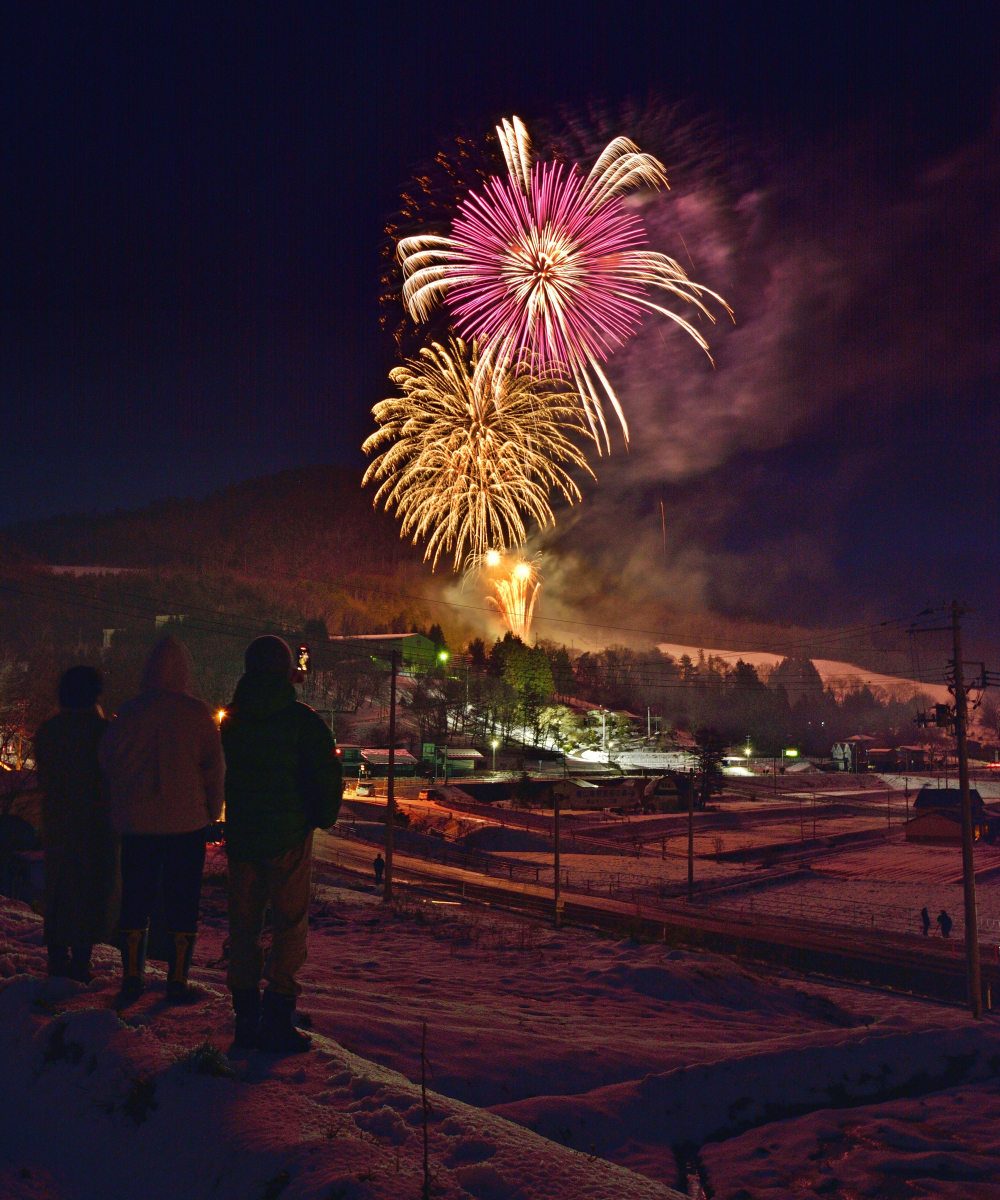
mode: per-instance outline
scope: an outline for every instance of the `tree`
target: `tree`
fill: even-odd
[[[553,680],[554,692],[561,697],[572,696],[575,683],[573,668],[568,652],[564,646],[550,648],[546,645],[545,650],[547,655]]]
[[[985,696],[979,710],[979,724],[986,730],[993,735],[994,739],[1000,739],[1000,708],[991,697]]]
[[[467,649],[470,661],[470,669],[480,671],[485,671],[487,664],[487,657],[485,644],[482,638],[476,638],[469,642]]]
[[[824,688],[821,676],[812,661],[807,658],[789,658],[785,659],[774,668],[769,677],[769,682],[773,689],[781,685],[785,692],[790,706],[794,707],[798,700],[803,697],[817,698],[823,696]]]
[[[723,791],[724,781],[722,765],[727,744],[726,740],[715,728],[705,727],[695,733],[695,741],[698,748],[698,757],[700,778],[699,795],[699,804],[702,808],[713,795]]]

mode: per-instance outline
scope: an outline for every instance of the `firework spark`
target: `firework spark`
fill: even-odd
[[[542,585],[538,569],[538,556],[531,560],[518,558],[513,565],[505,568],[503,576],[489,580],[495,595],[487,597],[488,602],[497,610],[502,620],[512,634],[524,641],[528,639],[535,606]],[[491,565],[488,555],[487,564]]]
[[[556,366],[535,376],[515,372],[457,338],[446,347],[436,343],[391,372],[390,378],[403,392],[402,397],[384,400],[372,409],[380,428],[363,445],[366,454],[387,446],[368,467],[363,482],[380,481],[374,504],[383,503],[401,519],[401,535],[427,539],[425,558],[436,565],[442,552],[453,552],[455,571],[465,562],[478,562],[491,546],[504,551],[522,544],[527,536],[525,521],[533,518],[542,529],[555,522],[549,496],[556,490],[571,504],[581,499],[579,488],[565,467],[579,467],[592,475],[584,454],[572,437],[590,437],[575,396],[565,391],[566,379]]]
[[[563,362],[568,366],[597,446],[599,429],[610,450],[599,387],[611,402],[628,442],[628,423],[601,365],[637,329],[644,311],[660,312],[681,327],[708,353],[708,342],[686,318],[651,300],[650,289],[658,289],[692,305],[714,322],[706,297],[730,308],[716,293],[690,280],[676,260],[649,250],[642,222],[626,210],[621,196],[639,186],[668,186],[662,164],[624,137],[613,139],[585,178],[576,166],[532,162],[530,138],[517,116],[496,128],[510,173],[506,180],[491,176],[481,193],[471,192],[454,219],[450,236],[424,235],[401,239],[397,248],[404,275],[403,298],[414,320],[428,320],[435,306],[446,300],[462,336],[475,337],[485,353],[497,361],[535,372]]]

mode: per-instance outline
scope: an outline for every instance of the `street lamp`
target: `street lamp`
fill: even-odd
[[[450,656],[448,651],[443,649],[437,654],[438,660],[442,663],[447,662]]]
[[[492,749],[492,770],[494,774],[496,769],[495,763],[496,761],[496,751],[499,744],[498,739],[493,739],[491,743]]]

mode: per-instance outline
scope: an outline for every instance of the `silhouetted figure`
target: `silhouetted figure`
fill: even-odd
[[[194,697],[192,665],[186,646],[169,634],[154,647],[147,660],[139,696],[122,706],[104,737],[100,749],[101,766],[110,787],[112,824],[121,835],[122,900],[120,930],[123,971],[121,1003],[133,1003],[144,989],[149,922],[161,877],[167,923],[167,1000],[178,1003],[188,998],[188,974],[197,931],[207,828],[220,818],[223,801],[224,762],[218,728],[206,703]]]
[[[942,937],[949,938],[953,925],[953,921],[944,909],[942,909],[936,921],[941,930]]]
[[[95,668],[80,665],[66,670],[59,683],[60,712],[43,723],[34,737],[34,751],[43,802],[45,889],[44,939],[48,950],[48,973],[89,983],[92,945],[112,939],[118,915],[119,891],[118,839],[110,824],[106,791],[102,788],[97,749],[108,724],[97,702],[102,688],[101,676]]]
[[[378,886],[382,883],[385,867],[385,862],[380,852],[374,860],[373,864],[376,886]]]
[[[288,1054],[308,1050],[311,1040],[292,1025],[296,1000],[301,991],[295,975],[306,961],[313,837],[315,828],[327,829],[337,821],[342,793],[342,774],[330,729],[314,710],[297,700],[293,682],[296,674],[289,646],[282,639],[268,634],[253,641],[245,653],[245,672],[237,687],[221,729],[226,761],[226,838],[229,890],[230,963],[227,978],[236,1018],[235,1046]],[[272,937],[266,961],[261,946],[263,918],[269,904],[272,916]],[[261,997],[260,984],[263,975],[268,985]]]
[[[924,937],[928,936],[931,923],[931,919],[926,905],[921,911],[922,932]]]

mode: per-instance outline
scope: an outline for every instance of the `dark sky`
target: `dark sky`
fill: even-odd
[[[998,12],[992,4],[655,3],[645,4],[233,4],[21,5],[8,8],[3,65],[3,408],[5,467],[0,476],[0,520],[141,504],[159,496],[201,494],[236,480],[307,462],[355,462],[394,349],[377,324],[381,229],[410,170],[457,130],[485,130],[513,111],[530,122],[555,119],[559,109],[658,96],[714,118],[760,181],[809,162],[817,192],[858,187],[914,228],[905,251],[933,261],[914,286],[931,289],[951,270],[941,211],[923,227],[916,180],[946,162],[962,194],[962,155],[995,131]],[[670,487],[701,488],[699,504],[720,489],[767,496],[767,515],[745,504],[716,530],[713,554],[788,542],[788,518],[830,540],[816,507],[835,513],[840,533],[803,604],[834,581],[887,596],[927,557],[951,564],[920,584],[946,587],[969,568],[981,594],[996,587],[995,365],[983,348],[981,366],[916,388],[912,366],[884,372],[859,390],[851,384],[785,437],[731,439],[711,462],[663,472]],[[997,310],[979,278],[965,292],[953,282],[956,337],[974,359]],[[845,261],[864,257],[864,197],[845,195],[851,217],[826,249]],[[834,207],[800,203],[787,227],[822,238]],[[866,459],[831,452],[831,431],[846,420]],[[857,413],[878,402],[872,392],[906,392],[872,424]],[[959,220],[996,231],[995,217],[972,204]],[[656,471],[644,465],[638,509],[653,504]],[[727,566],[705,593],[716,600],[739,580]],[[858,312],[876,312],[870,295],[858,297]],[[881,568],[894,580],[880,591]],[[767,217],[781,226],[780,204]]]

